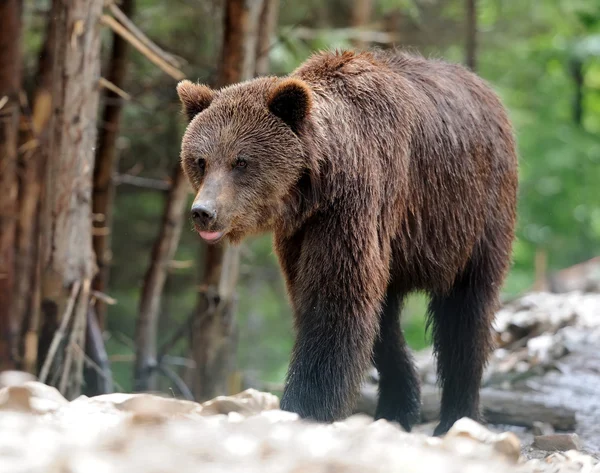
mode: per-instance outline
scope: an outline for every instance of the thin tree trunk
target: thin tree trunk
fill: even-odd
[[[44,176],[48,153],[48,129],[52,108],[52,70],[54,58],[56,18],[50,14],[46,27],[46,36],[41,50],[33,99],[31,118],[28,125],[23,145],[25,150],[22,157],[22,168],[19,181],[19,219],[17,228],[15,300],[13,306],[20,330],[20,339],[19,354],[22,361],[22,368],[29,372],[35,372],[37,352],[40,294],[39,260],[40,246],[40,219],[41,197],[44,185]]]
[[[351,21],[351,26],[359,29],[365,27],[370,22],[373,8],[373,0],[355,0],[353,5]],[[367,48],[370,44],[360,39],[354,39],[353,44],[356,48],[361,49]]]
[[[220,245],[206,247],[203,282],[193,323],[192,340],[192,355],[196,364],[196,374],[194,382],[194,394],[197,400],[205,400],[220,394],[227,394],[230,375],[233,371],[235,359],[235,339],[236,333],[234,313],[235,307],[234,291],[237,280],[239,265],[239,247]],[[224,36],[221,57],[221,66],[217,86],[224,86],[252,78],[256,69],[256,56],[259,26],[263,1],[227,0],[225,5],[224,26]]]
[[[466,0],[466,32],[465,55],[465,64],[473,71],[477,71],[477,0]]]
[[[575,91],[573,102],[573,119],[575,124],[580,127],[582,127],[584,110],[583,108],[584,98],[584,65],[582,60],[578,58],[570,60],[570,72],[574,83]]]
[[[256,59],[255,76],[263,76],[268,74],[270,69],[270,53],[274,40],[278,21],[279,9],[279,0],[263,0],[261,15],[259,19],[259,29],[256,53]]]
[[[112,209],[114,197],[114,184],[111,179],[117,164],[118,158],[116,143],[119,133],[123,104],[123,99],[113,91],[105,88],[104,99],[104,109],[99,134],[94,173],[93,201],[92,208],[95,225],[93,235],[93,245],[98,267],[98,272],[93,282],[93,289],[100,292],[105,292],[108,283],[109,269],[111,259],[110,242],[110,235],[112,223]],[[127,68],[127,58],[128,44],[120,35],[113,33],[112,48],[107,76],[107,80],[119,88],[123,89]],[[96,312],[100,328],[103,329],[106,313],[106,304],[99,300],[96,304]],[[134,7],[134,0],[123,0],[120,6],[124,14],[131,18]]]
[[[60,387],[68,398],[73,398],[80,393],[87,310],[90,302],[90,284],[96,270],[92,245],[91,200],[98,101],[98,83],[100,68],[100,25],[99,20],[103,5],[103,0],[53,0],[51,13],[56,19],[55,52],[52,83],[53,104],[49,132],[49,157],[46,175],[46,190],[42,208],[42,241],[41,246],[42,268],[41,278],[43,333],[54,333],[53,327],[59,317],[68,315],[69,301],[76,301],[71,309],[73,316],[73,329],[68,339],[62,369]],[[81,292],[71,291],[74,284],[81,285]],[[44,360],[47,353],[40,352],[37,357]],[[48,346],[47,341],[40,340],[40,347]]]
[[[15,318],[12,309],[15,275],[14,245],[18,215],[17,200],[18,196],[17,171],[20,104],[19,98],[21,83],[21,22],[22,2],[18,0],[5,0],[0,2],[0,177],[0,371],[14,366],[15,359],[16,335]]]
[[[184,218],[185,205],[189,190],[181,165],[178,161],[174,171],[172,185],[166,203],[159,235],[156,241],[152,252],[150,265],[145,276],[136,327],[136,335],[135,339],[136,353],[134,377],[136,391],[145,391],[154,387],[155,379],[155,372],[153,368],[156,360],[157,327],[159,316],[161,297],[166,278],[169,263],[173,258],[179,242]]]

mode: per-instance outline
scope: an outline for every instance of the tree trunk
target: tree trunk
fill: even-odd
[[[358,29],[363,28],[370,22],[373,8],[373,0],[355,0],[352,11],[351,26]],[[352,42],[356,48],[361,49],[367,48],[369,44],[363,40],[357,39]]]
[[[48,153],[48,129],[52,108],[52,72],[54,57],[56,18],[50,14],[46,27],[46,35],[40,54],[31,114],[23,144],[24,151],[21,160],[22,170],[19,177],[19,220],[17,226],[15,298],[13,307],[20,331],[19,355],[22,361],[21,368],[29,372],[35,372],[37,353],[38,329],[40,305],[40,267],[39,263],[40,243],[40,218],[41,196],[43,191],[45,169]]]
[[[41,282],[43,333],[54,334],[55,324],[63,317],[73,316],[73,328],[68,339],[59,387],[67,397],[72,398],[80,394],[88,306],[90,302],[90,284],[96,270],[92,244],[91,199],[94,162],[94,147],[96,143],[96,117],[98,105],[98,83],[100,67],[100,25],[99,20],[103,5],[103,0],[53,0],[50,15],[56,17],[55,50],[52,84],[53,105],[50,121],[45,195],[42,204]],[[40,340],[39,347],[48,346],[47,340]],[[37,357],[44,360],[47,353],[40,352]]]
[[[477,69],[477,0],[466,0],[466,32],[465,55],[465,63],[474,73]]]
[[[172,185],[166,203],[159,235],[155,243],[151,257],[151,261],[144,280],[136,328],[135,344],[136,348],[136,354],[134,378],[136,391],[144,391],[154,388],[155,378],[154,367],[156,360],[157,327],[159,316],[161,297],[167,274],[169,263],[173,258],[179,242],[183,222],[186,199],[189,191],[187,181],[180,164],[178,161],[174,171]]]
[[[270,53],[274,40],[278,21],[279,9],[279,0],[263,0],[261,15],[259,19],[259,28],[256,53],[256,59],[255,76],[263,76],[268,74],[270,69]]]
[[[239,265],[239,247],[220,245],[206,247],[203,282],[193,323],[192,338],[193,357],[196,364],[196,374],[194,382],[194,396],[200,401],[212,398],[218,395],[230,393],[228,387],[235,360],[235,321],[234,314],[235,304],[234,291],[237,280]],[[225,5],[224,26],[224,36],[220,63],[221,67],[217,84],[221,87],[252,78],[256,69],[256,56],[259,32],[259,18],[267,19],[268,15],[261,15],[263,0],[227,0]]]
[[[98,272],[93,282],[93,289],[100,292],[105,292],[108,283],[109,269],[111,259],[110,238],[114,192],[114,184],[112,180],[112,176],[118,161],[116,146],[122,114],[123,99],[113,91],[105,88],[104,99],[104,109],[99,134],[94,173],[94,180],[92,210],[94,218],[93,245],[98,267]],[[119,88],[123,89],[127,68],[127,57],[128,43],[119,35],[113,32],[112,39],[112,48],[107,76],[107,80]],[[100,328],[103,329],[106,312],[106,304],[99,300],[96,304],[96,312]],[[124,14],[131,17],[134,7],[134,0],[123,0],[120,6]]]
[[[0,204],[0,371],[14,367],[15,358],[16,336],[15,317],[12,309],[15,275],[14,245],[18,215],[17,200],[18,196],[17,171],[20,104],[19,96],[21,84],[21,22],[22,2],[18,0],[2,0],[0,4]]]
[[[583,107],[584,101],[584,86],[585,82],[584,71],[584,65],[582,60],[578,58],[575,58],[570,60],[570,73],[574,83],[575,91],[573,102],[573,119],[575,124],[580,127],[582,127],[584,111]]]
[[[226,0],[225,4],[224,27],[224,34],[217,87],[221,87],[249,79],[253,77],[255,69],[259,27],[259,22],[263,8],[263,0]]]

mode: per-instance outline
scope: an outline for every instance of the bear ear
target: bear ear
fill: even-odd
[[[288,78],[280,81],[270,93],[267,99],[267,105],[271,113],[280,118],[296,133],[312,107],[312,95],[310,87],[304,81],[293,78]]]
[[[177,91],[185,113],[190,121],[199,113],[208,108],[215,96],[215,92],[206,85],[199,84],[195,84],[188,80],[183,80],[178,83],[177,87]]]

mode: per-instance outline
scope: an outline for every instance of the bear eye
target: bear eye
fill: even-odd
[[[234,164],[234,168],[239,168],[243,169],[247,167],[248,164],[247,163],[246,159],[242,157],[239,157]]]
[[[204,174],[206,166],[206,160],[202,158],[199,158],[196,162],[196,164],[200,173],[203,174]]]

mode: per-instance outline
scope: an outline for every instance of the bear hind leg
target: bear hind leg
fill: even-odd
[[[400,326],[399,319],[403,296],[389,286],[381,312],[379,333],[374,345],[374,362],[379,374],[379,397],[375,415],[375,419],[385,419],[389,421],[398,422],[406,431],[410,431],[413,425],[419,421],[420,415],[420,392],[419,379],[411,355]]]
[[[468,417],[480,422],[479,393],[483,372],[493,346],[491,327],[502,277],[502,268],[495,268],[493,260],[481,246],[475,251],[462,274],[458,277],[449,293],[432,296],[429,307],[429,315],[432,326],[433,343],[437,359],[438,378],[442,388],[440,422],[433,435],[443,435],[459,418]]]

